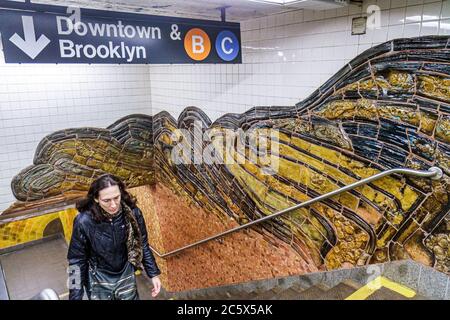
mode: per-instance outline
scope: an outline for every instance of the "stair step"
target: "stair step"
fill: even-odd
[[[300,295],[302,290],[296,289],[295,287],[291,287],[281,292],[273,297],[272,299],[281,300],[299,300],[298,298]]]
[[[228,294],[224,299],[229,300],[251,300],[256,298],[259,294],[256,292],[247,292],[243,291],[239,293]]]
[[[368,297],[367,298],[366,300],[412,300],[396,292],[384,287],[382,287],[376,291]]]
[[[225,294],[227,292],[219,293],[216,292],[212,293],[205,292],[199,295],[197,295],[192,299],[199,300],[220,300],[229,299],[229,296]]]
[[[295,290],[299,292],[303,292],[305,290],[309,288],[310,287],[306,287],[297,283],[294,283],[293,285],[288,288],[291,289]]]
[[[270,290],[266,291],[255,296],[252,300],[269,300],[281,292],[285,290],[284,289],[280,287],[275,287]]]
[[[318,299],[322,300],[344,300],[362,286],[357,283],[349,280],[346,280],[339,283],[339,284],[328,290]]]
[[[329,288],[326,286],[322,284],[317,284],[303,291],[298,295],[297,300],[316,300],[326,292]]]
[[[228,300],[245,300],[252,299],[260,293],[260,292],[257,288],[253,291],[248,292],[248,291],[238,286],[234,287],[229,287],[225,289],[224,287],[223,292],[220,292],[221,299]]]

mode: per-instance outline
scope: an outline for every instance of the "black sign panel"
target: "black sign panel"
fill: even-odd
[[[65,7],[23,4],[20,10],[0,9],[0,30],[6,63],[86,63],[111,64],[224,63],[241,63],[240,25],[235,23],[144,15],[84,9],[72,9]],[[0,7],[4,7],[5,1],[0,1]]]

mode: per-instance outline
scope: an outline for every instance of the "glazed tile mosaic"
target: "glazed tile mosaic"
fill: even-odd
[[[130,187],[161,182],[180,197],[198,205],[221,219],[233,218],[236,223],[241,224],[262,217],[388,169],[396,167],[406,167],[425,170],[434,165],[444,170],[444,177],[436,181],[393,175],[261,225],[253,230],[289,244],[305,261],[312,261],[317,268],[331,269],[410,258],[450,273],[449,161],[450,87],[450,41],[448,36],[432,36],[389,41],[368,50],[355,58],[305,100],[294,106],[255,107],[242,114],[226,114],[213,123],[203,111],[195,107],[186,108],[176,121],[167,111],[152,116],[132,115],[119,120],[107,129],[70,129],[57,132],[45,138],[38,147],[33,165],[19,173],[12,182],[14,194],[23,203],[40,201],[76,191],[85,192],[93,178],[104,172],[110,172],[123,178]],[[267,138],[276,130],[277,138],[271,140],[269,154],[277,159],[278,167],[276,172],[267,173],[263,161],[253,161],[256,150],[238,134],[232,138],[245,147],[223,155],[233,157],[223,164],[212,163],[175,164],[172,157],[174,149],[191,150],[196,145],[212,145],[219,149],[225,144],[225,133],[241,131],[272,129]],[[201,123],[203,131],[211,133],[207,142],[195,140],[195,123]],[[186,129],[189,135],[180,135],[178,129]]]
[[[161,279],[167,291],[183,291],[233,283],[240,283],[254,280],[301,274],[319,271],[311,259],[306,260],[302,257],[288,244],[276,238],[269,238],[269,234],[261,234],[248,229],[242,232],[238,232],[218,241],[213,241],[166,259],[156,258],[162,273]],[[138,187],[130,190],[137,198],[139,206],[143,211],[149,234],[150,242],[158,252],[165,253],[191,243],[237,226],[237,222],[231,218],[224,219],[211,214],[195,203],[189,203],[188,198],[180,197],[161,182],[154,185]]]
[[[0,249],[4,249],[10,247],[41,239],[45,236],[48,236],[52,234],[47,234],[46,229],[52,222],[60,222],[64,236],[67,242],[69,243],[72,232],[73,221],[77,213],[77,209],[69,209],[45,215],[3,224],[0,224]]]

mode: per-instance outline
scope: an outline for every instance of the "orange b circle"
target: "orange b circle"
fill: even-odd
[[[203,60],[208,57],[211,50],[211,43],[209,37],[206,32],[201,29],[197,28],[193,28],[187,33],[185,37],[184,42],[185,49],[190,58],[194,60],[199,61]]]

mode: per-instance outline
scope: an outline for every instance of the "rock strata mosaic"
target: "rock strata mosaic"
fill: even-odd
[[[213,123],[202,110],[194,107],[186,108],[176,121],[167,111],[152,116],[134,115],[118,121],[107,129],[76,129],[61,131],[45,138],[38,147],[33,166],[22,171],[12,182],[13,192],[20,201],[40,201],[60,194],[86,190],[91,180],[101,173],[110,172],[123,178],[131,186],[161,182],[177,194],[220,218],[232,218],[240,224],[262,217],[388,169],[402,167],[426,170],[431,166],[439,166],[444,172],[444,177],[438,181],[393,175],[322,202],[278,218],[254,228],[270,240],[271,236],[288,244],[305,260],[312,261],[319,268],[330,269],[411,258],[448,273],[450,266],[449,236],[450,110],[450,38],[433,36],[389,41],[366,51],[347,64],[309,97],[295,106],[255,107],[242,114],[226,114]],[[233,152],[224,152],[221,156],[233,158],[223,163],[174,163],[172,155],[181,144],[186,151],[200,145],[202,150],[211,145],[223,149],[229,132],[235,132]],[[247,131],[267,129],[267,138],[272,138],[266,154],[277,159],[277,170],[268,173],[263,159],[254,156],[259,151],[238,133]],[[195,123],[201,123],[203,132],[208,131],[208,142],[195,140]],[[179,135],[179,129],[185,129],[188,134]],[[238,141],[244,148],[237,149]]]
[[[34,202],[38,200],[42,204],[48,204],[73,198],[78,198],[86,193],[92,181],[100,175],[106,172],[113,173],[125,181],[129,187],[151,184],[154,178],[153,153],[152,117],[145,115],[131,115],[121,119],[105,129],[91,128],[69,129],[58,131],[45,137],[38,146],[34,158],[33,165],[20,172],[12,181],[12,193],[21,202],[12,207],[16,210],[35,206]],[[47,203],[44,199],[50,199]]]

